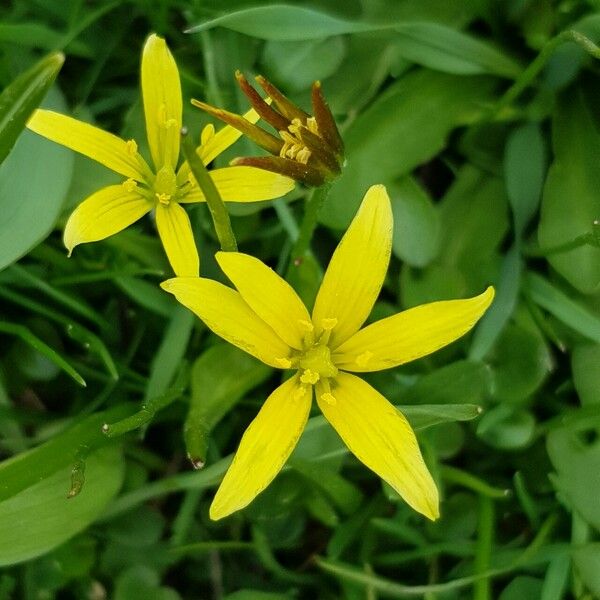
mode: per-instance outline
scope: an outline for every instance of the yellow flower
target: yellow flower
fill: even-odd
[[[185,162],[178,168],[182,119],[182,94],[177,65],[164,40],[153,34],[148,38],[143,51],[141,69],[141,83],[147,136],[154,169],[140,155],[135,140],[127,141],[91,125],[52,111],[37,110],[28,123],[30,130],[93,159],[127,178],[122,184],[102,188],[83,201],[70,216],[64,230],[64,242],[70,254],[77,244],[101,240],[124,229],[151,211],[155,211],[157,229],[174,272],[179,276],[198,276],[199,258],[188,214],[179,204],[205,201],[203,195]],[[274,199],[290,191],[295,186],[291,179],[250,167],[237,166],[211,170],[211,175],[224,201],[249,202]],[[229,125],[216,132],[210,124],[203,131],[197,152],[206,165],[238,139],[241,134]],[[244,116],[251,122],[256,122],[260,116],[254,111],[250,111]]]
[[[222,269],[238,290],[204,278],[172,278],[161,285],[204,321],[215,333],[272,367],[297,370],[295,374],[272,393],[244,435],[234,459],[218,490],[210,510],[211,519],[220,519],[246,506],[273,480],[293,450],[308,419],[313,391],[321,411],[356,457],[393,487],[411,507],[431,519],[439,517],[437,488],[421,456],[415,435],[405,417],[379,393],[352,372],[369,372],[390,368],[427,355],[452,342],[470,330],[489,306],[494,296],[493,287],[475,298],[436,302],[419,306],[378,321],[361,329],[377,298],[385,277],[390,256],[393,224],[390,203],[384,186],[379,185],[369,188],[358,212],[334,253],[317,296],[311,316],[293,289],[273,271],[257,259],[241,253],[217,253],[217,259]]]

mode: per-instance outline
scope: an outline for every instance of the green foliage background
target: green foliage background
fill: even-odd
[[[304,298],[311,298],[336,243],[370,183],[387,184],[395,215],[394,258],[373,319],[428,301],[477,294],[490,282],[498,288],[495,304],[471,335],[426,359],[368,378],[411,419],[442,493],[442,519],[431,524],[413,512],[369,471],[348,455],[331,429],[315,414],[287,468],[249,508],[217,524],[208,520],[207,507],[242,433],[281,376],[219,340],[157,286],[170,272],[150,220],[101,243],[82,246],[68,260],[60,239],[66,215],[85,195],[112,181],[110,172],[25,130],[0,167],[0,455],[0,598],[60,598],[280,600],[298,598],[554,599],[600,597],[600,248],[600,147],[599,76],[600,4],[595,0],[469,0],[366,0],[294,2],[146,0],[16,0],[0,8],[0,82],[9,89],[0,99],[0,157],[6,156],[28,116],[60,69],[60,56],[33,67],[48,51],[63,50],[66,63],[42,104],[144,141],[139,88],[139,58],[144,39],[152,31],[166,37],[180,68],[185,98],[196,97],[241,113],[248,107],[234,84],[234,70],[265,74],[305,108],[311,81],[320,78],[347,145],[347,166],[322,210],[313,243],[314,260],[305,261],[293,281]],[[307,194],[301,187],[276,203],[230,207],[240,247],[284,272]],[[222,278],[212,257],[217,247],[206,208],[196,205],[190,212],[201,255],[203,276]],[[207,117],[187,104],[183,120],[197,136]],[[206,467],[194,472],[185,454],[203,452],[208,438]],[[224,159],[257,153],[249,142],[241,140]]]

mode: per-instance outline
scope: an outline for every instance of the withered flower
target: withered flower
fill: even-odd
[[[313,116],[307,113],[291,101],[276,87],[264,77],[259,75],[255,79],[271,101],[265,100],[247,80],[241,72],[237,70],[236,78],[240,87],[258,114],[277,131],[278,135],[272,134],[247,120],[242,116],[193,99],[192,104],[237,129],[273,156],[267,157],[244,157],[235,159],[231,164],[255,167],[284,175],[311,186],[320,186],[340,175],[344,159],[343,143],[330,109],[322,93],[320,81],[313,82],[311,93]]]

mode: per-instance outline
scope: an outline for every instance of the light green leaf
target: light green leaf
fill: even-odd
[[[53,83],[64,62],[64,55],[60,53],[53,53],[44,58],[28,70],[20,75],[5,88],[0,95],[0,163],[2,163],[15,143],[19,135],[24,128],[31,114],[41,102]],[[3,29],[0,24],[0,34]]]
[[[394,220],[393,243],[393,251],[395,256],[412,266],[423,267],[430,263],[435,257],[439,251],[441,227],[440,218],[430,198],[420,185],[412,177],[406,177],[401,180],[388,186],[388,191],[391,201]]]
[[[10,154],[0,167],[0,269],[17,260],[48,235],[58,218],[70,184],[73,161],[73,153],[66,149],[29,131],[24,131]],[[44,106],[63,112],[66,108],[64,101],[56,90],[51,90]]]
[[[518,76],[521,70],[518,63],[494,47],[469,35],[442,24],[430,22],[400,24],[396,28],[398,35],[395,45],[396,49],[402,57],[421,65],[444,72],[463,75],[483,74],[487,73],[509,78],[514,78]]]
[[[532,272],[527,276],[527,291],[533,301],[540,306],[548,311],[561,321],[588,339],[600,344],[600,318],[539,275]]]
[[[389,87],[386,92],[352,123],[344,133],[347,163],[341,176],[336,180],[320,215],[320,221],[331,227],[342,229],[346,227],[354,215],[368,187],[373,184],[389,184],[396,179],[407,174],[444,148],[448,134],[457,126],[470,122],[480,113],[482,103],[489,99],[493,80],[483,77],[460,77],[422,69],[411,72]]]
[[[539,125],[535,123],[527,123],[512,131],[506,143],[504,159],[504,171],[507,193],[512,209],[516,233],[519,238],[522,234],[524,229],[537,210],[540,200],[546,166],[546,156],[545,143]]]
[[[567,243],[579,236],[590,232],[600,213],[600,168],[600,136],[591,112],[596,109],[587,104],[582,89],[576,88],[565,93],[557,102],[553,120],[553,141],[554,161],[549,170],[544,189],[541,210],[541,218],[538,230],[539,245],[543,248],[550,248]],[[550,255],[547,260],[567,281],[582,293],[590,294],[598,290],[600,283],[600,248],[585,245],[569,251]]]
[[[587,406],[600,403],[600,344],[581,344],[574,347],[571,357],[571,364],[574,384],[580,399],[582,405]]]
[[[28,560],[49,551],[85,528],[96,519],[120,488],[124,473],[124,465],[119,447],[114,446],[101,449],[89,455],[86,460],[86,482],[78,496],[67,499],[70,483],[71,467],[64,468],[28,487],[16,495],[0,503],[0,566],[9,565]]]

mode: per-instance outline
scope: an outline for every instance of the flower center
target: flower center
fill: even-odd
[[[168,205],[173,197],[176,193],[177,189],[176,175],[173,169],[170,165],[165,165],[157,172],[153,188],[154,188],[155,196],[161,204]]]
[[[306,165],[311,155],[311,152],[302,139],[301,130],[302,124],[299,119],[294,119],[288,127],[288,131],[282,130],[278,132],[284,143],[280,151],[280,156],[284,158],[290,158]],[[311,117],[307,121],[306,128],[310,132],[318,136],[318,131],[315,119]]]
[[[329,347],[325,344],[316,344],[311,347],[302,354],[298,361],[298,367],[302,372],[300,378],[303,383],[308,384],[316,384],[319,380],[334,377],[338,374],[338,370],[332,361]]]

